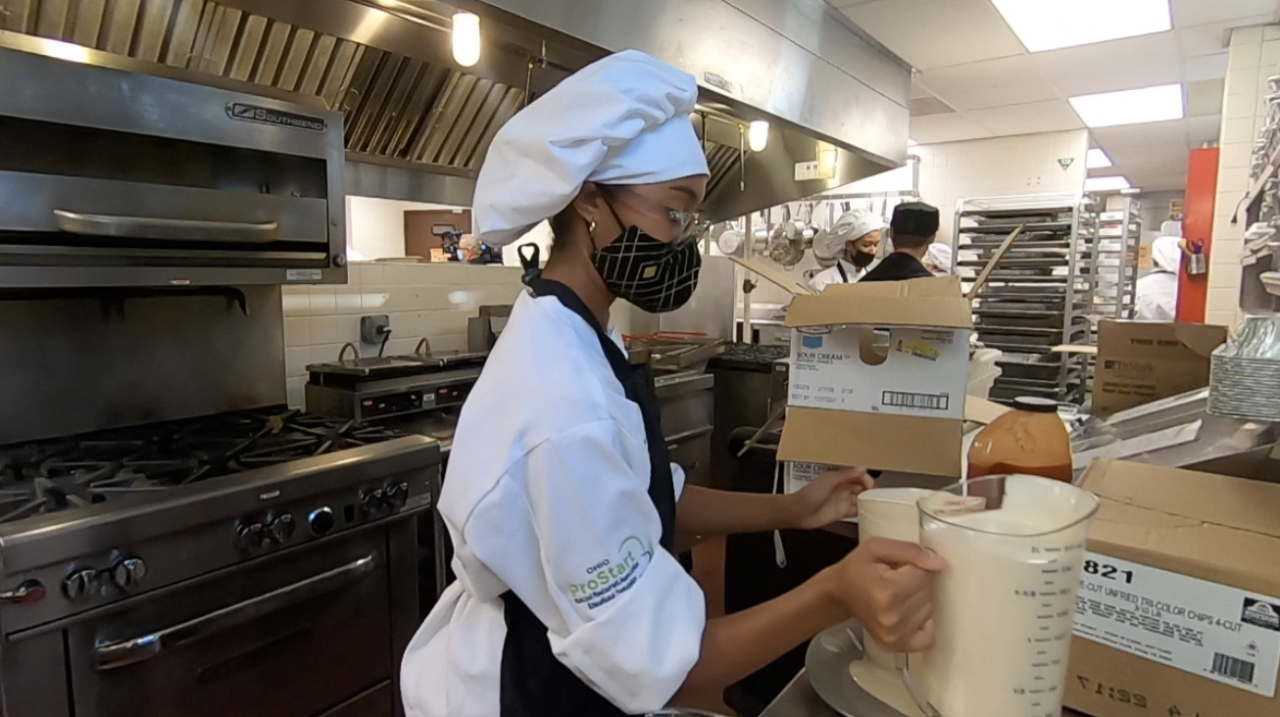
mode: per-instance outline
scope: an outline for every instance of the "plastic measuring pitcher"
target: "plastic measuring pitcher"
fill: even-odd
[[[950,567],[933,578],[937,642],[928,652],[910,658],[910,672],[903,675],[924,714],[945,717],[1058,717],[1061,709],[1076,599],[1089,522],[1098,509],[1098,498],[1068,483],[1036,476],[1013,475],[979,478],[930,493],[918,501],[921,544],[947,559]],[[1004,494],[999,509],[988,509],[987,497],[993,491]]]
[[[860,541],[882,538],[920,544],[920,525],[918,502],[935,491],[917,488],[899,487],[895,488],[875,488],[861,493],[858,498],[859,532]],[[893,655],[868,638],[863,646],[867,659],[879,667],[889,670],[896,669]]]

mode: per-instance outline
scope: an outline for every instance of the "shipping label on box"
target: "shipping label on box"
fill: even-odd
[[[1265,697],[1275,697],[1280,666],[1280,599],[1270,597],[1094,553],[1088,553],[1081,577],[1074,631],[1077,636]]]
[[[800,329],[792,342],[789,406],[963,420],[968,371],[968,330],[923,328],[892,328],[874,331],[864,325]]]

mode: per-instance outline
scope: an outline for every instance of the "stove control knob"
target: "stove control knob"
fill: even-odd
[[[384,495],[388,504],[394,508],[399,508],[406,504],[409,494],[409,485],[406,481],[399,483],[390,483],[384,489]]]
[[[111,577],[116,586],[126,591],[136,586],[147,575],[147,568],[145,563],[141,558],[132,557],[119,559],[111,568]]]
[[[279,544],[284,544],[293,534],[296,527],[292,514],[286,513],[282,513],[271,518],[267,525],[267,530],[269,535],[272,540]]]
[[[237,529],[235,543],[237,548],[243,551],[251,551],[262,547],[266,539],[266,533],[263,524],[258,522],[241,524]]]
[[[379,512],[386,505],[387,497],[382,488],[376,488],[364,492],[361,497],[361,507],[367,513],[371,514]]]
[[[98,577],[95,570],[78,570],[65,577],[62,583],[62,589],[65,596],[72,601],[77,601],[91,596],[97,592],[97,583]]]
[[[335,518],[332,510],[328,507],[322,507],[311,512],[308,516],[308,524],[312,533],[317,536],[322,536],[332,531],[335,526]]]

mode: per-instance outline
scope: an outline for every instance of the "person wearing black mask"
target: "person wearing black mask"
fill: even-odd
[[[923,202],[906,202],[895,207],[890,225],[890,235],[893,251],[861,279],[861,281],[892,281],[930,277],[934,275],[923,265],[923,259],[936,237],[940,224],[938,208]]]

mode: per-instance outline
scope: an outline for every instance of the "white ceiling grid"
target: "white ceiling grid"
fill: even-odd
[[[1171,0],[1174,29],[1170,31],[1030,54],[989,0],[828,0],[855,23],[917,69],[912,99],[936,98],[957,111],[937,114],[937,103],[915,103],[933,107],[933,114],[912,117],[911,138],[922,144],[1084,128],[1067,99],[1074,96],[1176,83],[1183,84],[1187,111],[1184,119],[1092,130],[1094,143],[1108,151],[1116,166],[1090,171],[1091,175],[1122,174],[1147,191],[1179,189],[1185,186],[1187,151],[1218,140],[1224,79],[1227,71],[1226,33],[1233,28],[1272,23],[1280,19],[1280,0]]]

